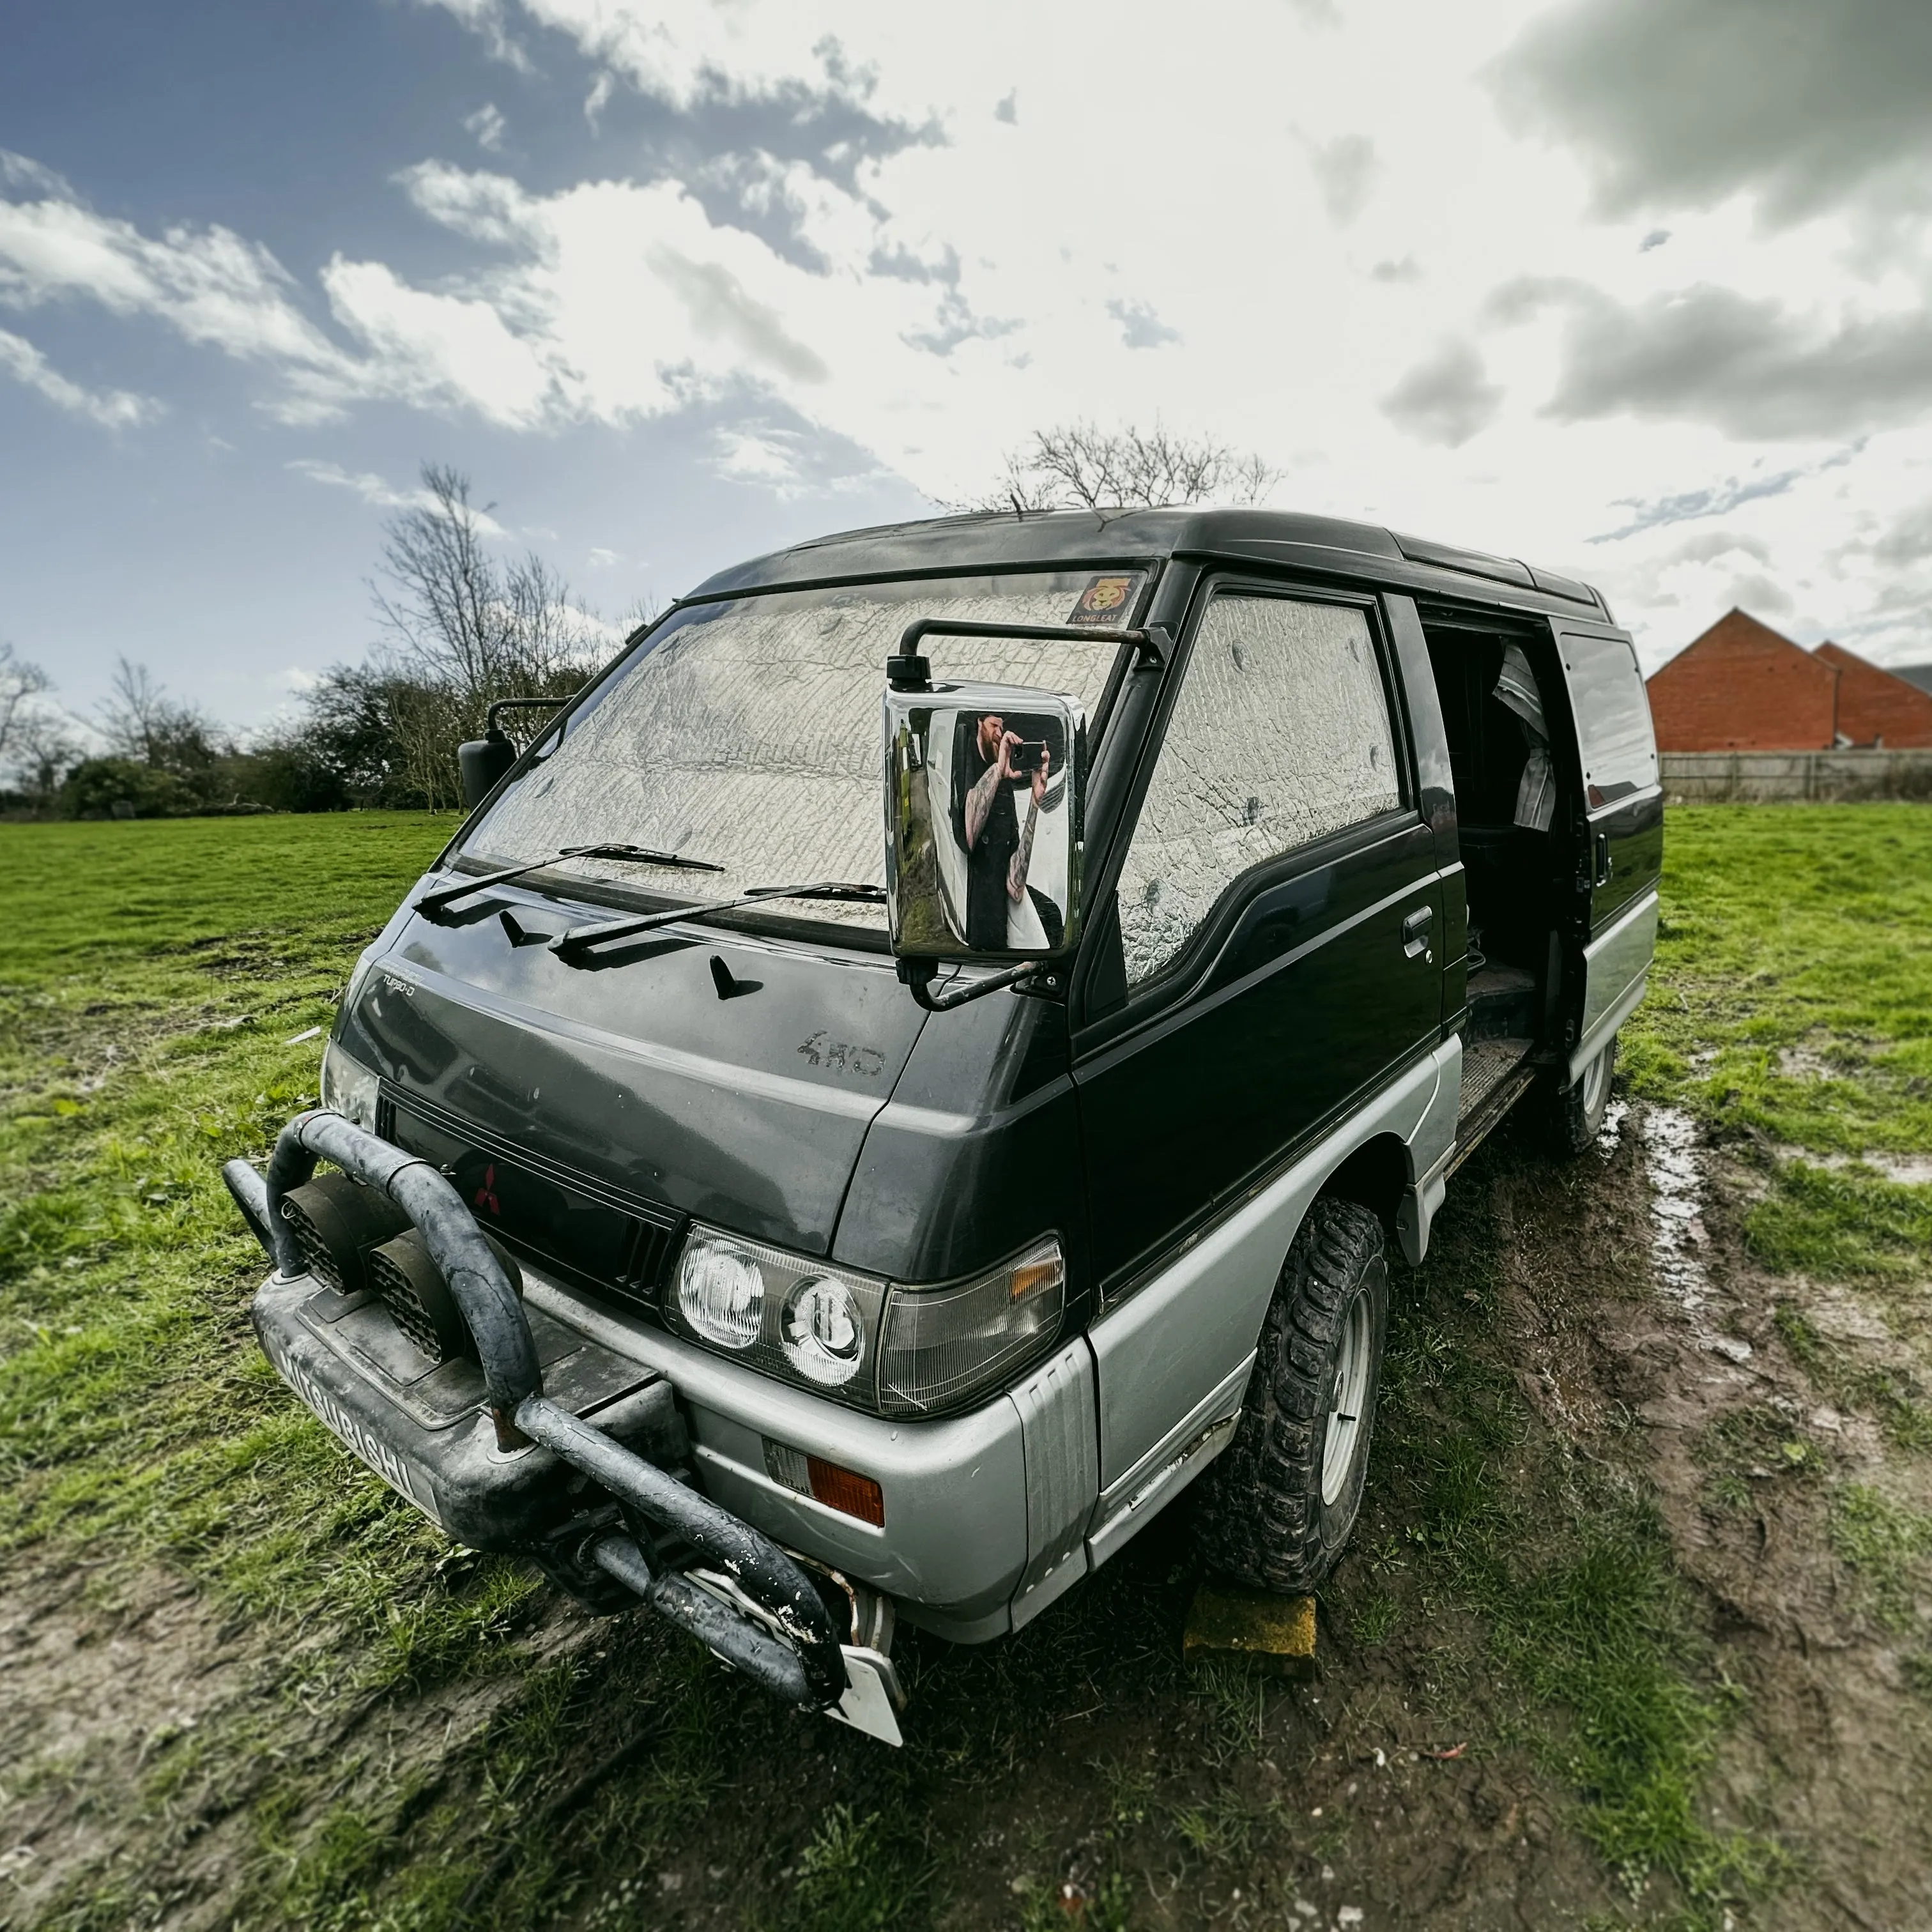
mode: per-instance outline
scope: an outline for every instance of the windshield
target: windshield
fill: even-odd
[[[764,595],[680,610],[618,667],[568,721],[562,742],[506,790],[465,842],[465,856],[492,867],[541,860],[566,846],[617,842],[716,863],[721,872],[692,873],[591,855],[559,860],[555,868],[681,900],[716,903],[754,886],[833,880],[884,886],[880,715],[885,660],[913,620],[926,615],[982,622],[1118,626],[1132,621],[1146,574],[1084,570],[850,586]],[[1068,692],[1096,710],[1118,649],[1099,638],[1043,641],[937,637],[925,643],[936,680],[998,682]],[[779,914],[883,929],[884,911],[877,905],[775,902]]]

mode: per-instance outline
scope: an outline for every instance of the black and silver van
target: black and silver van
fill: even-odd
[[[500,732],[464,749],[475,808],[356,968],[325,1054],[322,1108],[290,1123],[263,1173],[232,1162],[229,1185],[277,1265],[254,1303],[261,1343],[294,1390],[347,1445],[460,1542],[522,1553],[597,1608],[649,1604],[783,1696],[897,1738],[893,1618],[973,1644],[1024,1626],[1189,1487],[1204,1554],[1224,1574],[1285,1592],[1318,1584],[1348,1538],[1362,1491],[1388,1310],[1387,1244],[1418,1262],[1455,1167],[1514,1105],[1532,1103],[1560,1150],[1587,1147],[1604,1115],[1618,1028],[1643,994],[1657,926],[1662,809],[1651,720],[1631,643],[1589,586],[1518,562],[1311,515],[1184,509],[952,518],[809,542],[716,577],[671,609],[516,752]]]

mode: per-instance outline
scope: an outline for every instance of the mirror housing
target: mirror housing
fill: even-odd
[[[1085,706],[1077,697],[1017,686],[974,683],[936,684],[904,674],[894,675],[883,704],[888,928],[892,950],[904,960],[1041,962],[1069,957],[1079,940],[1087,749]]]
[[[500,715],[507,711],[561,709],[572,700],[568,698],[502,698],[490,704],[486,715],[486,731],[483,738],[460,743],[457,752],[461,792],[466,812],[473,812],[482,805],[518,760],[519,750],[498,722]]]
[[[518,755],[516,747],[505,733],[493,727],[484,738],[460,743],[457,753],[464,806],[466,812],[475,812],[514,765]]]

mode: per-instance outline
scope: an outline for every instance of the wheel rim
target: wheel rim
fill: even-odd
[[[1366,1294],[1357,1294],[1344,1317],[1325,1438],[1322,1474],[1322,1498],[1324,1507],[1332,1507],[1340,1500],[1347,1485],[1365,1425],[1371,1357],[1370,1299]]]

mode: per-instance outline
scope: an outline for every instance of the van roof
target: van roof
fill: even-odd
[[[1118,566],[1183,556],[1207,561],[1264,562],[1352,577],[1372,572],[1378,579],[1442,595],[1511,586],[1511,602],[1586,608],[1608,620],[1608,604],[1590,585],[1521,562],[1331,518],[1263,509],[1180,507],[1148,509],[975,512],[874,526],[807,541],[718,573],[680,601],[700,601],[759,590],[828,583],[1066,563]]]

